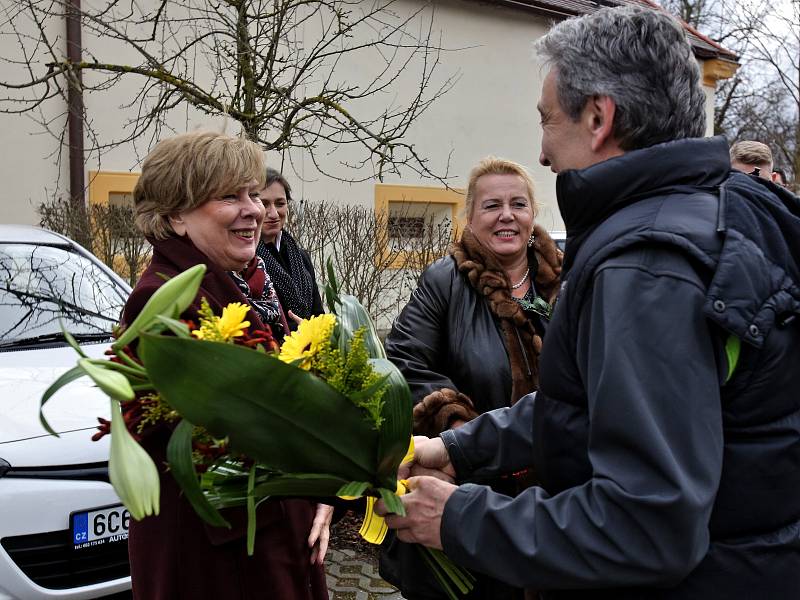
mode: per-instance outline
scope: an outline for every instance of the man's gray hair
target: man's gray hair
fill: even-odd
[[[558,97],[562,108],[571,119],[577,120],[589,99],[595,96],[608,96],[614,100],[616,107],[612,132],[624,151],[639,149],[670,140],[703,136],[705,132],[705,95],[701,85],[700,70],[682,27],[675,19],[662,12],[635,6],[606,8],[582,17],[569,19],[556,25],[542,38],[537,41],[534,48],[543,63],[556,71]]]

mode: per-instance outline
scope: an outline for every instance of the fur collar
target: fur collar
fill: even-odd
[[[458,270],[466,276],[473,288],[485,297],[490,310],[499,320],[509,358],[512,375],[512,390],[511,405],[523,396],[538,389],[538,357],[541,350],[542,340],[520,306],[511,296],[511,282],[494,254],[479,241],[468,226],[463,233],[460,241],[453,244],[450,251],[456,262]],[[534,244],[528,248],[528,261],[535,278],[536,290],[549,304],[553,304],[559,291],[562,254],[546,231],[538,225],[534,227]]]
[[[511,283],[501,266],[495,254],[480,242],[468,226],[464,231],[460,241],[451,245],[450,254],[454,257],[459,271],[465,274],[473,288],[486,297],[493,314],[502,319],[511,319],[516,325],[522,325],[528,321],[518,303],[514,301],[511,295]],[[528,262],[533,274],[537,292],[550,304],[554,303],[559,289],[562,254],[551,237],[543,227],[536,225],[534,229],[534,244],[528,248]]]

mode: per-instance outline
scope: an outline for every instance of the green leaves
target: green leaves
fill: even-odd
[[[369,356],[373,358],[386,358],[386,354],[378,336],[373,322],[364,308],[354,296],[343,294],[339,296],[340,303],[337,307],[337,314],[339,337],[339,348],[345,353],[349,347],[349,343],[355,332],[361,328],[365,327],[364,341]]]
[[[474,588],[475,577],[468,571],[456,565],[440,550],[426,547],[421,545],[417,545],[419,552],[433,574],[441,586],[449,600],[459,600],[460,596],[451,587],[451,583],[455,586],[460,594],[465,595],[469,593]]]
[[[59,389],[82,377],[88,375],[101,390],[114,400],[124,402],[134,398],[134,392],[128,378],[121,371],[127,372],[135,377],[138,373],[134,368],[104,360],[98,360],[86,358],[80,358],[76,366],[64,373],[52,384],[47,389],[40,400],[39,417],[42,426],[52,435],[59,436],[49,424],[43,413],[44,406]]]
[[[388,511],[401,516],[405,516],[406,512],[403,503],[394,491],[383,488],[379,488],[378,491],[385,504]]]
[[[406,381],[395,365],[386,359],[372,359],[370,363],[376,372],[386,377],[387,386],[383,399],[383,424],[379,433],[378,454],[380,458],[377,468],[377,474],[380,485],[394,490],[397,470],[408,449],[412,431],[412,403],[410,391]]]
[[[253,491],[254,498],[259,502],[268,496],[301,496],[332,497],[338,495],[338,491],[347,486],[345,480],[324,474],[304,473],[262,473],[261,466],[257,465]],[[248,496],[248,486],[249,472],[245,472],[242,476],[229,474],[225,475],[214,473],[203,473],[201,485],[205,496],[215,508],[239,507],[244,505]]]
[[[78,365],[94,382],[99,388],[111,398],[120,402],[128,401],[133,399],[135,395],[130,383],[127,377],[106,364],[110,364],[109,361],[105,361],[101,364],[97,364],[90,359],[85,358],[78,360]]]
[[[334,272],[332,260],[329,257],[326,264],[327,274],[327,281],[324,292],[329,313],[337,313],[337,305],[339,301],[340,288]]]
[[[337,316],[336,340],[341,351],[346,354],[353,336],[361,327],[365,328],[364,338],[367,351],[371,358],[386,358],[386,354],[372,320],[367,312],[355,296],[342,294],[334,271],[332,262],[329,258],[326,264],[328,279],[325,289],[326,301],[329,311]]]
[[[140,338],[139,352],[151,380],[166,402],[192,423],[203,426],[216,438],[229,437],[231,448],[277,470],[287,473],[323,473],[348,481],[373,480],[378,460],[378,435],[352,402],[310,373],[283,363],[277,359],[240,346],[144,334]]]
[[[147,516],[159,513],[160,485],[158,472],[151,458],[129,433],[122,416],[119,403],[111,399],[111,447],[109,461],[109,476],[115,491],[135,519],[140,520]]]
[[[204,496],[192,460],[192,439],[193,425],[188,421],[182,420],[173,432],[167,447],[167,458],[172,475],[183,491],[185,496],[199,516],[212,526],[231,528],[229,524]]]
[[[120,337],[111,347],[115,350],[120,350],[129,344],[151,325],[158,316],[175,319],[189,307],[195,299],[206,270],[205,265],[199,263],[167,281],[153,294],[135,320],[128,326]]]
[[[40,401],[39,418],[42,425],[50,434],[58,437],[57,432],[50,426],[43,413],[43,408],[46,403],[58,390],[72,382],[86,375],[85,371],[80,366],[76,366],[63,374],[52,384],[47,388]]]
[[[348,498],[353,498],[353,499],[361,497],[370,486],[369,482],[350,482],[340,488],[336,493],[337,496]]]

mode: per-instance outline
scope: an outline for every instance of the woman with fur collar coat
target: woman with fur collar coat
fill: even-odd
[[[459,242],[453,243],[449,255],[433,263],[424,273],[409,303],[398,317],[385,343],[388,356],[407,378],[414,401],[414,433],[435,437],[443,430],[459,426],[483,412],[510,405],[538,388],[538,359],[550,311],[558,294],[562,254],[545,230],[534,223],[536,209],[531,178],[523,166],[507,160],[490,157],[481,161],[471,172],[466,197],[468,224]],[[425,600],[445,597],[432,576],[420,577],[426,571],[416,549],[392,539],[384,545],[380,574],[397,586],[408,600]],[[523,592],[480,575],[470,598],[523,598]],[[527,475],[487,483],[511,496],[527,484]]]

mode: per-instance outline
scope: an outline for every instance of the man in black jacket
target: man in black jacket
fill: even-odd
[[[730,170],[727,144],[720,138],[705,138],[704,98],[699,70],[680,26],[667,15],[638,7],[607,9],[558,24],[536,45],[549,70],[539,104],[543,130],[541,162],[557,172],[557,197],[568,235],[560,293],[542,353],[539,392],[433,439],[418,438],[409,494],[403,497],[408,516],[386,518],[401,539],[443,549],[457,563],[515,584],[540,590],[544,598],[726,598],[797,599],[800,595],[800,201],[773,183]],[[541,483],[512,499],[479,485],[481,478],[532,467]]]

